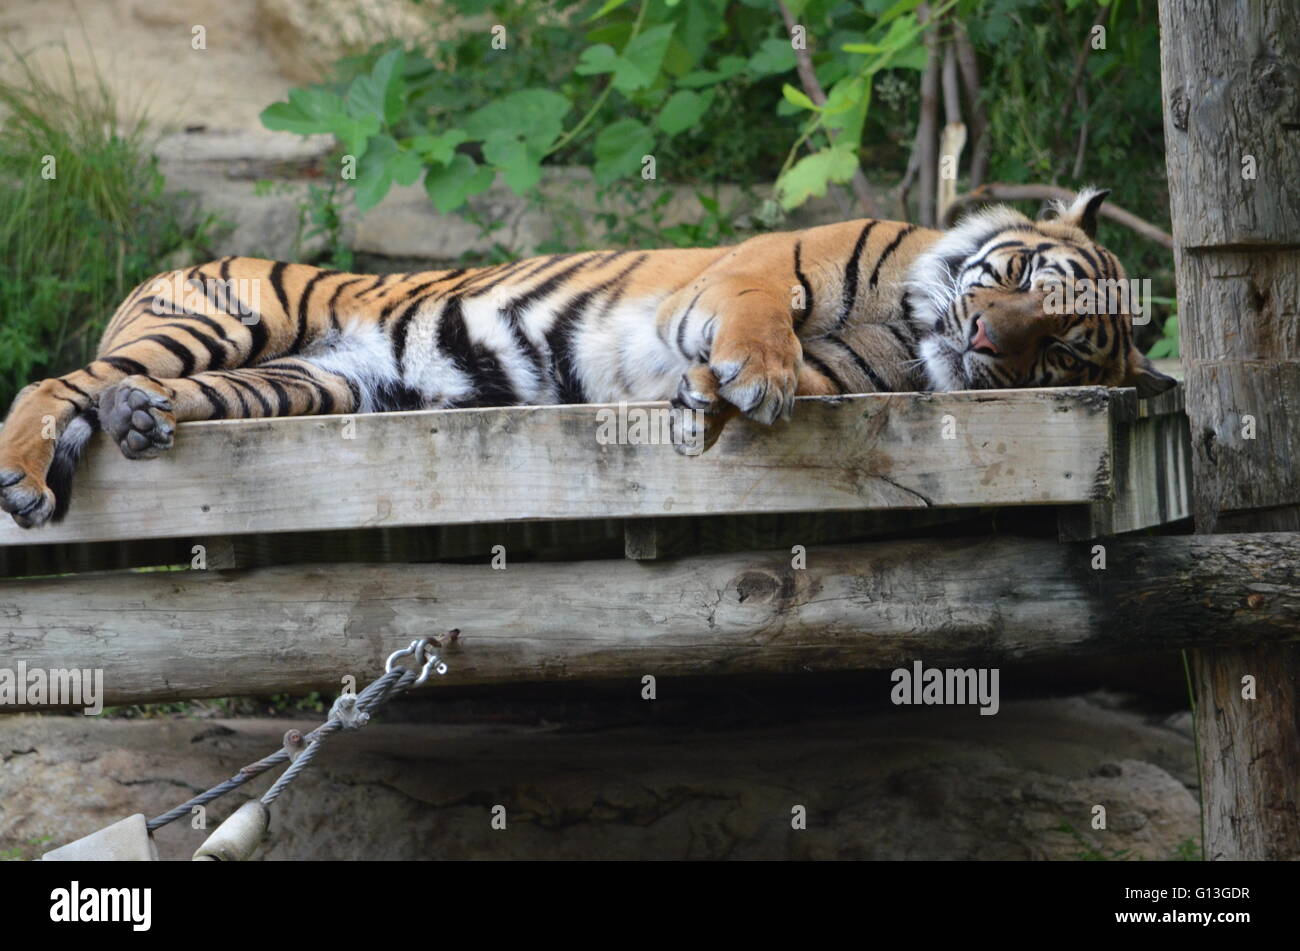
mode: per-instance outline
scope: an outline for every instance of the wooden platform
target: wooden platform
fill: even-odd
[[[1292,599],[1226,622],[1242,590],[1262,583],[1283,591],[1300,555],[1288,538],[1258,539],[1251,558],[1227,559],[1220,548],[1173,537],[1108,541],[1108,568],[1097,570],[1092,540],[1173,523],[1187,515],[1187,432],[1179,390],[1140,403],[1132,390],[1082,388],[926,394],[883,394],[797,401],[794,422],[767,428],[740,420],[702,457],[683,457],[664,441],[619,441],[617,421],[642,420],[636,435],[658,437],[664,404],[508,408],[184,424],[175,449],[160,459],[131,463],[98,436],[79,474],[73,508],[64,523],[31,532],[0,522],[0,560],[43,548],[42,577],[0,580],[0,666],[104,668],[109,703],[331,688],[345,672],[364,680],[409,639],[458,627],[466,632],[453,665],[460,683],[623,677],[649,669],[676,674],[889,667],[922,655],[934,662],[1160,649],[1204,643],[1289,639]],[[503,544],[505,571],[490,558],[498,540],[526,525],[555,531],[543,564]],[[1028,535],[932,536],[980,517],[1000,529],[1020,510],[1030,513]],[[424,547],[372,546],[363,560],[339,539],[374,537],[375,530],[418,538]],[[101,552],[130,542],[135,564],[171,566],[168,571],[85,571],[109,565]],[[574,541],[611,526],[625,544],[578,545]],[[470,541],[428,545],[424,532],[470,531]],[[207,569],[189,567],[191,544],[204,545]]]
[[[743,420],[732,424],[715,447],[699,457],[681,456],[668,444],[611,444],[601,440],[602,426],[620,413],[654,420],[667,404],[535,407],[189,423],[179,427],[175,449],[154,460],[129,462],[97,435],[78,474],[72,509],[64,522],[28,532],[0,519],[0,546],[492,522],[1029,505],[1110,505],[1115,515],[1096,518],[1096,527],[1124,530],[1185,516],[1185,500],[1149,509],[1142,494],[1180,473],[1171,490],[1185,493],[1182,458],[1169,434],[1148,435],[1137,423],[1179,414],[1180,404],[1166,398],[1158,412],[1140,407],[1132,391],[1082,388],[930,394],[879,394],[798,401],[794,422],[766,428]]]

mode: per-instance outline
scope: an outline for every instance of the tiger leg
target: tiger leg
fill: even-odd
[[[679,394],[685,403],[700,410],[717,395],[750,418],[767,424],[790,414],[803,350],[795,333],[789,286],[780,273],[764,274],[735,270],[733,263],[725,261],[703,272],[697,280],[663,303],[659,319],[662,335],[693,364],[703,364],[715,377],[716,387],[707,382],[707,374],[692,367],[683,379]]]
[[[319,294],[333,301],[344,283],[357,284],[361,279],[327,273],[307,266],[228,258],[198,267],[161,274],[140,285],[120,306],[106,328],[97,358],[84,369],[27,386],[16,399],[0,433],[0,505],[21,527],[36,527],[63,513],[77,457],[92,433],[97,408],[102,393],[129,376],[173,379],[245,364],[265,353],[280,353],[318,337],[328,319],[325,313],[291,313],[285,302],[293,294],[305,294],[319,281]],[[256,294],[263,280],[276,294]],[[257,296],[249,298],[244,288],[251,288]],[[154,405],[161,418],[167,411]]]
[[[57,468],[70,470],[81,447],[94,430],[88,422],[74,423],[78,418],[92,411],[100,382],[97,373],[112,374],[112,367],[92,367],[57,378],[52,378],[28,385],[17,395],[0,434],[0,509],[10,514],[21,528],[30,528],[46,523],[56,511],[57,492],[47,482],[47,475],[58,458],[64,463]]]
[[[127,377],[106,390],[100,398],[99,415],[101,426],[128,459],[153,458],[173,445],[177,422],[232,418],[260,418],[278,416],[346,414],[359,409],[360,389],[345,376],[321,368],[305,358],[282,358],[252,367],[200,373],[190,377],[160,380],[143,374]]]

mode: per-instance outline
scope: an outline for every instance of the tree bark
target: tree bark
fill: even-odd
[[[1160,0],[1165,133],[1180,306],[1181,353],[1186,366],[1187,408],[1193,443],[1193,512],[1198,533],[1221,531],[1225,514],[1235,530],[1295,529],[1300,483],[1293,468],[1300,451],[1300,327],[1296,317],[1300,282],[1300,84],[1300,9],[1293,0]],[[1214,859],[1300,859],[1300,811],[1297,807],[1297,778],[1300,774],[1300,711],[1296,698],[1300,659],[1295,646],[1259,646],[1198,651],[1193,661],[1201,760],[1205,855]],[[1270,596],[1257,591],[1256,604]]]

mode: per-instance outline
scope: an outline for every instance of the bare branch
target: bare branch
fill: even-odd
[[[947,124],[962,123],[962,118],[958,81],[957,62],[954,46],[951,42],[945,42],[942,70],[942,88],[945,117]]]
[[[980,186],[987,174],[989,155],[988,123],[981,97],[981,87],[976,54],[964,26],[960,20],[955,20],[953,38],[963,86],[966,92],[969,119],[970,137],[973,143],[969,173],[969,184],[972,189]]]
[[[918,219],[921,226],[934,227],[936,223],[935,203],[936,199],[938,114],[939,104],[938,99],[942,58],[938,36],[932,28],[926,32],[927,61],[921,82],[917,141],[919,190]],[[923,4],[917,8],[918,21],[924,23],[929,19],[929,8]]]
[[[1072,172],[1072,178],[1077,181],[1082,175],[1087,146],[1089,129],[1089,102],[1085,84],[1080,84],[1077,89],[1077,98],[1083,117],[1078,137],[1075,160]]]

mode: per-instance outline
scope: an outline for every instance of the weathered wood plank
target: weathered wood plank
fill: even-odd
[[[1111,536],[1161,525],[1191,517],[1191,443],[1184,407],[1183,390],[1181,386],[1151,399],[1132,402],[1131,408],[1116,400],[1113,444],[1114,448],[1113,465],[1115,486],[1113,499],[1084,506],[1063,507],[1059,513],[1059,528],[1061,540],[1077,540]]]
[[[664,520],[652,519],[631,519],[624,522],[625,557],[634,560],[652,561],[662,557],[666,550],[663,535],[660,528]]]
[[[1300,639],[1300,535],[1284,534],[1127,538],[1106,542],[1105,569],[1097,568],[1093,545],[1008,537],[888,542],[807,550],[805,569],[794,568],[789,552],[710,556],[663,562],[606,561],[507,565],[335,565],[244,570],[113,574],[0,583],[0,666],[103,668],[108,703],[338,688],[345,674],[364,684],[381,669],[387,653],[411,639],[459,628],[464,635],[446,655],[455,684],[895,667],[919,659],[930,665],[995,665],[1011,659],[1147,652],[1206,644],[1271,643]]]
[[[662,444],[609,444],[599,437],[618,408],[591,406],[529,407],[195,423],[180,426],[176,448],[157,460],[131,463],[98,437],[79,476],[72,509],[64,522],[29,533],[0,521],[0,546],[65,541],[93,541],[499,521],[1036,504],[1070,504],[1103,500],[1111,494],[1110,424],[1115,390],[1080,388],[931,394],[879,394],[799,401],[794,422],[769,428],[738,421],[708,453],[691,459]],[[664,411],[667,404],[631,404],[626,411]]]

